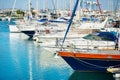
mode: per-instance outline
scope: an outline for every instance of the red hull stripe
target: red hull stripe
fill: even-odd
[[[115,59],[120,60],[120,54],[106,54],[102,53],[104,54],[96,53],[92,54],[94,53],[89,53],[75,52],[66,52],[60,51],[58,52],[60,56],[67,57],[72,57],[81,58],[85,58],[98,59]]]

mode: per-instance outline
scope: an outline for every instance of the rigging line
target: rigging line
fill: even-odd
[[[120,0],[116,0],[116,2],[114,4],[115,8],[114,6],[114,13],[116,17],[116,12],[118,7],[119,1]]]
[[[79,59],[76,58],[72,55],[68,55],[70,56],[77,60],[89,65],[93,66],[94,67],[102,68],[106,68],[107,69],[109,67],[105,67],[93,64]],[[79,63],[80,63],[80,62],[79,61]]]
[[[67,36],[67,34],[69,31],[70,27],[72,23],[73,17],[74,19],[75,14],[78,4],[79,0],[76,0],[76,3],[71,16],[70,21],[65,34],[64,37],[62,44],[62,47],[64,43]]]
[[[105,67],[97,65],[92,64],[82,60],[80,60],[76,58],[78,60],[89,65],[101,68],[106,68],[107,69],[109,67]],[[108,66],[112,68],[113,67],[115,67],[120,66],[120,64],[118,65]]]
[[[55,13],[57,13],[55,5],[55,2],[52,0],[52,2]]]
[[[107,68],[109,67],[105,67],[93,64],[90,63],[82,60],[76,59],[84,63],[95,67],[102,68]]]
[[[118,67],[120,66],[120,64],[112,66],[111,67],[111,68]]]

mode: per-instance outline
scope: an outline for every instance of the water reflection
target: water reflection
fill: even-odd
[[[68,64],[67,66],[67,64],[61,57],[57,58],[55,58],[53,53],[51,53],[43,48],[41,46],[41,52],[39,58],[38,62],[39,60],[39,69],[40,67],[39,72],[42,73],[40,76],[41,79],[48,80],[68,80],[69,76],[71,75],[73,71],[70,67]]]
[[[20,33],[15,33],[17,34],[12,33],[11,35],[10,33],[10,41],[9,39],[10,45],[10,49],[11,61],[12,61],[11,65],[14,65],[13,69],[17,71],[12,72],[17,74],[13,75],[18,77],[17,78],[17,79],[21,79],[21,80],[25,79],[34,80],[68,80],[69,76],[71,75],[73,71],[70,67],[61,57],[57,58],[55,58],[53,53],[51,53],[43,48],[41,47],[37,44],[30,40],[28,40],[27,36],[24,35]],[[11,79],[14,80],[14,78]],[[20,78],[19,76],[20,74]]]
[[[10,80],[8,79],[15,80],[114,80],[114,79],[112,75],[113,74],[107,73],[89,72],[82,72],[76,71],[74,72],[72,68],[60,57],[59,58],[55,58],[54,54],[48,51],[41,47],[37,44],[30,40],[28,40],[28,37],[20,33],[18,34],[11,34],[10,32],[10,36],[9,43],[10,41],[8,48],[10,48],[6,55],[4,56],[10,56],[7,59],[6,64],[8,64],[8,67],[4,66],[7,68],[9,67],[9,69],[7,69],[6,73],[8,73],[12,72],[12,74],[8,74],[7,77],[9,78],[5,78],[3,79]],[[6,76],[5,72],[3,76]],[[5,46],[4,46],[5,48],[7,47]],[[8,40],[7,38],[6,40]],[[4,39],[3,41],[5,41]],[[3,62],[3,59],[2,60]]]
[[[116,80],[113,78],[113,74],[109,73],[97,72],[88,72],[80,71],[76,71],[70,76],[69,80]]]
[[[31,74],[30,74],[32,70],[32,67],[31,68],[30,65],[31,63],[31,67],[32,65],[32,59],[29,58],[31,58],[33,49],[30,49],[32,45],[33,44],[29,41],[27,41],[27,36],[21,33],[9,33],[9,41],[10,45],[8,46],[10,46],[10,50],[9,55],[11,56],[10,59],[11,63],[10,63],[13,67],[12,66],[13,71],[12,73],[16,74],[14,75],[11,74],[9,75],[14,77],[10,79],[14,80],[21,79],[21,80],[24,79],[31,79]]]

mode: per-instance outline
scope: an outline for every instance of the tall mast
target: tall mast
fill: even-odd
[[[66,11],[66,0],[64,0],[64,8]]]
[[[10,17],[11,17],[14,10],[16,4],[16,0],[14,0],[14,2],[12,10]]]
[[[89,9],[91,13],[92,10],[92,1],[90,0],[89,5],[90,3],[90,8]]]
[[[56,14],[58,11],[58,0],[56,0],[55,5],[56,3]]]
[[[38,7],[38,0],[36,0],[36,9],[39,10]]]
[[[113,8],[114,15],[116,18],[116,14],[118,6],[119,1],[117,0],[116,1],[114,4],[114,10]]]
[[[70,0],[70,11],[72,11],[72,0]]]
[[[67,36],[67,32],[68,33],[73,20],[74,16],[75,16],[75,12],[76,12],[78,6],[79,0],[76,0],[76,2],[71,16],[67,29],[65,34],[64,37],[62,44],[62,48],[64,43],[64,42]]]
[[[45,9],[48,10],[48,0],[46,0],[46,5],[45,3],[46,7]]]
[[[28,5],[29,13],[31,16],[31,0],[28,0]]]
[[[28,17],[29,15],[28,22],[30,22],[30,18],[32,18],[31,6],[32,4],[31,5],[31,0],[28,0],[28,8],[29,10]]]
[[[99,9],[99,10],[102,15],[102,10],[100,6],[99,1],[97,0],[97,2]]]
[[[58,10],[58,0],[56,0],[56,10]]]

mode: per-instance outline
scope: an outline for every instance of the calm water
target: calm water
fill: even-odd
[[[21,33],[9,33],[9,30],[7,24],[9,23],[5,22],[0,22],[0,80],[114,80],[112,74],[106,73],[88,72],[81,72],[72,70],[63,59],[59,58],[55,58],[53,54],[54,53],[51,53],[42,48],[32,41],[27,39],[29,37]]]

